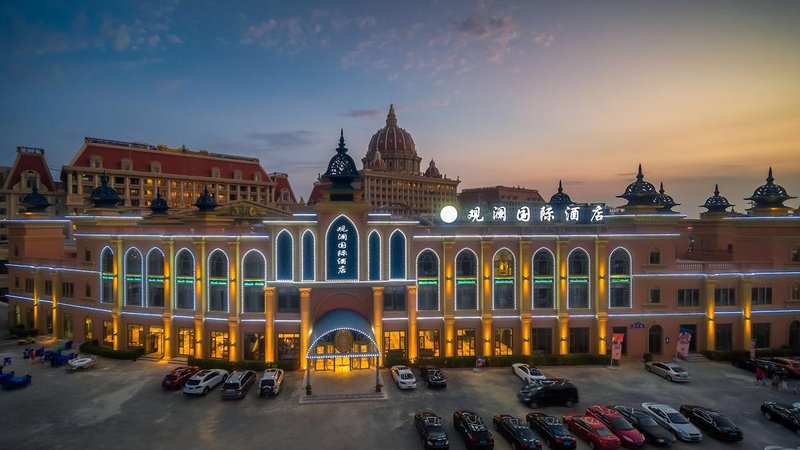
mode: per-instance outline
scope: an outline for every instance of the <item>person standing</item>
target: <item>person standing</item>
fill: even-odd
[[[762,385],[763,383],[764,372],[762,368],[761,367],[757,367],[755,372],[756,382],[757,385]]]

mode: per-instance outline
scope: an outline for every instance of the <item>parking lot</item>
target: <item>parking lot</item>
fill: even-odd
[[[445,370],[450,385],[445,390],[429,390],[423,387],[410,391],[399,391],[392,383],[388,369],[382,372],[389,400],[301,405],[299,401],[304,392],[301,373],[288,373],[282,393],[274,398],[259,398],[255,388],[243,400],[223,402],[217,389],[205,397],[194,398],[160,389],[161,378],[175,365],[155,362],[100,360],[96,369],[70,374],[63,369],[21,359],[21,348],[8,341],[0,344],[0,355],[12,356],[13,364],[5,369],[33,375],[33,383],[25,390],[0,392],[0,425],[3,448],[50,449],[97,448],[320,448],[413,449],[422,448],[413,425],[413,414],[420,409],[430,409],[442,416],[453,449],[465,448],[452,425],[452,411],[463,408],[475,410],[490,424],[492,415],[505,412],[522,418],[531,410],[517,400],[516,393],[522,383],[508,368],[464,369]],[[765,421],[758,408],[762,400],[800,402],[800,396],[754,385],[752,374],[721,362],[684,363],[694,379],[688,384],[672,383],[644,371],[640,363],[628,362],[616,371],[601,367],[543,367],[546,376],[570,378],[580,389],[580,404],[574,408],[548,407],[539,410],[559,416],[569,411],[582,411],[593,403],[638,405],[646,401],[664,402],[675,407],[687,403],[716,407],[745,431],[744,442],[728,444],[706,436],[701,444],[676,443],[675,449],[761,449],[766,445],[794,445],[800,438],[778,424]],[[511,448],[502,438],[496,434],[495,449]],[[350,377],[351,382],[361,382],[368,377]],[[579,441],[579,448],[588,448],[586,443]]]

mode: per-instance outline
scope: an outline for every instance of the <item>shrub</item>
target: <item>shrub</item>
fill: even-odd
[[[739,358],[748,358],[750,354],[749,350],[717,351],[704,350],[701,353],[710,360],[729,361]],[[798,351],[786,348],[770,348],[768,349],[758,349],[756,352],[756,358],[768,357],[789,356],[794,355]]]
[[[250,360],[231,362],[231,361],[216,359],[203,359],[192,357],[188,357],[188,364],[198,366],[204,369],[223,369],[231,372],[235,370],[251,370],[259,372],[271,367],[275,367],[280,368],[286,371],[292,371],[299,370],[300,360],[294,360],[278,361],[274,363],[267,363],[263,361]]]
[[[644,353],[643,356],[643,360],[644,362],[648,362],[653,361],[653,357],[651,353]]]
[[[131,360],[135,361],[136,359],[144,354],[143,349],[139,349],[130,351],[114,350],[103,346],[93,345],[89,342],[86,342],[80,345],[79,349],[81,352],[114,359],[127,360]]]
[[[34,328],[25,328],[25,326],[20,324],[21,325],[16,325],[9,328],[11,333],[15,338],[36,337],[39,333],[38,329]]]

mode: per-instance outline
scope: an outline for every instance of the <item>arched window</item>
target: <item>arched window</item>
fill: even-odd
[[[581,248],[576,248],[571,251],[568,257],[568,308],[590,308],[590,291],[591,287],[589,265],[589,257],[585,250]]]
[[[609,307],[631,307],[631,260],[630,255],[625,248],[620,247],[614,250],[609,257],[609,269],[610,273],[609,288]]]
[[[380,236],[377,231],[373,231],[369,234],[368,243],[369,270],[368,277],[371,281],[381,279],[381,245]]]
[[[555,307],[554,302],[555,276],[553,253],[546,249],[540,249],[534,254],[533,261],[533,286],[532,290],[533,298],[533,308],[551,309]]]
[[[124,265],[125,295],[125,305],[142,306],[142,287],[143,259],[141,254],[137,248],[130,248],[125,255]]]
[[[315,238],[313,232],[310,230],[306,230],[302,236],[302,280],[315,280]]]
[[[211,252],[208,258],[208,265],[207,269],[208,273],[208,311],[228,311],[228,297],[229,267],[228,258],[224,251],[218,249]]]
[[[662,349],[663,331],[661,325],[652,325],[648,332],[648,352],[652,354],[662,354]]]
[[[417,293],[417,310],[438,310],[439,306],[438,302],[439,298],[439,259],[434,251],[427,249],[419,254],[417,260],[417,282],[418,286]]]
[[[278,233],[276,240],[276,280],[293,280],[293,240],[291,235],[287,230],[283,230]]]
[[[515,302],[515,263],[513,254],[506,248],[497,251],[493,259],[493,309],[512,309],[516,307]]]
[[[242,274],[243,278],[242,297],[242,312],[265,312],[265,304],[264,291],[266,280],[266,259],[262,253],[257,250],[250,250],[244,256],[242,260]]]
[[[326,279],[333,280],[359,280],[359,237],[357,229],[352,221],[343,214],[334,220],[330,225],[326,233]]]
[[[456,310],[477,309],[477,257],[475,253],[468,249],[462,249],[456,257]]]
[[[104,247],[101,252],[100,263],[100,276],[101,280],[100,299],[100,303],[113,303],[114,299],[113,294],[113,288],[115,275],[114,272],[114,258],[112,249],[109,247]]]
[[[185,248],[178,251],[175,258],[175,265],[174,269],[175,277],[175,298],[176,300],[175,307],[179,309],[195,309],[195,261],[192,252]]]
[[[161,250],[157,248],[152,248],[147,255],[146,275],[147,297],[147,306],[156,307],[164,307],[164,284],[165,280],[164,273],[164,255]]]
[[[390,237],[390,279],[406,279],[406,239],[404,234],[399,230],[395,230]]]
[[[790,348],[795,350],[800,349],[800,321],[795,320],[790,323],[788,328],[789,334],[788,344]]]
[[[659,248],[655,247],[650,250],[649,255],[649,264],[656,265],[661,264],[661,253]]]
[[[800,282],[794,282],[791,287],[790,299],[793,301],[800,301]]]

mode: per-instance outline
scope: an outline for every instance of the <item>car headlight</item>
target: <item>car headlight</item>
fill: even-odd
[[[627,436],[622,436],[623,438],[626,442],[630,442],[632,443],[633,441],[634,440]]]
[[[689,433],[685,431],[681,430],[679,430],[678,434],[684,437],[689,437]]]
[[[654,441],[657,443],[661,444],[665,443],[665,440],[662,438],[658,438]]]

